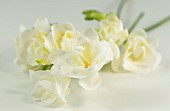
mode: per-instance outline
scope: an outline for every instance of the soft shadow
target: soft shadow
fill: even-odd
[[[27,92],[23,91],[13,90],[9,90],[9,89],[5,91],[7,93],[11,95],[14,95],[19,96],[17,95],[21,96],[21,101],[22,101],[27,104],[33,104],[33,101],[32,101],[30,96]]]
[[[73,106],[79,107],[83,105],[83,89],[78,85],[78,81],[75,79],[74,78],[71,82],[70,87],[70,94],[66,97],[68,101],[68,105],[69,103],[72,107]]]
[[[100,71],[104,72],[108,72],[113,73],[113,71],[111,67],[111,62],[107,63],[109,64],[104,65],[102,69]]]

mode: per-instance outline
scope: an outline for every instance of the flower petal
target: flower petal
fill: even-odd
[[[75,30],[74,26],[70,23],[68,22],[66,23],[64,23],[63,26],[65,29],[66,30],[71,31]]]
[[[113,59],[111,63],[111,67],[113,71],[118,72],[128,72],[126,71],[125,70],[122,65],[123,63],[122,59],[123,59],[121,55],[119,59]]]
[[[88,90],[93,90],[98,88],[101,82],[101,78],[99,74],[97,73],[93,73],[95,74],[92,74],[88,77],[80,79],[79,80],[79,85],[85,89]]]
[[[35,31],[33,30],[25,30],[23,31],[22,29],[23,33],[22,31],[16,41],[16,53],[17,57],[16,62],[18,64],[27,64],[27,58],[28,54],[27,56],[27,50],[29,46],[32,42],[32,38],[34,37],[35,33]]]
[[[50,30],[50,25],[47,18],[45,17],[40,17],[42,18],[38,18],[36,21],[34,25],[35,29],[39,31],[41,33],[43,33],[48,34]]]
[[[52,64],[57,64],[55,65],[60,64],[66,61],[67,59],[68,61],[71,57],[71,53],[60,50],[56,49],[58,50],[53,51],[49,56],[49,59]]]
[[[54,65],[51,70],[51,72],[53,75],[54,77],[55,75],[56,80],[55,78],[55,83],[58,94],[60,98],[64,101],[66,101],[65,97],[66,93],[66,92],[68,89],[69,83],[70,85],[71,78],[67,77],[64,76],[66,75],[64,75],[62,70],[59,64],[59,66]]]
[[[140,29],[136,30],[134,30],[130,35],[131,37],[140,36],[146,38],[147,38],[147,33],[144,31],[146,30]]]
[[[61,49],[65,51],[71,51],[72,49],[73,42],[74,40],[73,39],[65,38],[64,39],[61,43]]]
[[[51,31],[52,35],[55,45],[59,48],[60,47],[60,43],[62,39],[62,38],[64,35],[65,30],[63,26],[59,24],[54,24],[53,26],[52,24]]]
[[[55,102],[58,98],[58,96],[55,92],[53,85],[54,84],[50,81],[44,80],[40,80],[42,81],[38,81],[35,86],[31,94],[35,102],[37,102],[43,105],[44,106],[48,106]]]
[[[112,49],[113,55],[114,58],[117,59],[119,58],[120,54],[120,50],[116,43],[111,39],[109,39],[110,44]]]
[[[45,40],[44,45],[44,46],[47,50],[51,52],[55,50],[56,48],[53,40],[51,39],[53,38],[43,36],[44,40]]]
[[[70,62],[66,63],[66,62],[61,65],[61,66],[65,76],[67,77],[76,78],[84,78],[88,76],[87,72],[84,67],[82,67]]]
[[[91,40],[99,40],[99,37],[96,31],[92,28],[89,28],[85,30],[83,34],[84,35],[90,39]]]

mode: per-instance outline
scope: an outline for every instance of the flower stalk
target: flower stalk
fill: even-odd
[[[147,32],[153,31],[152,30],[157,28],[161,26],[169,21],[170,21],[170,16],[168,16],[166,17],[154,24],[146,28],[145,29],[146,33]]]
[[[117,16],[120,18],[122,10],[125,5],[127,1],[128,0],[121,0],[117,10]]]
[[[133,29],[137,26],[144,16],[145,15],[144,12],[141,12],[135,20],[129,29],[129,32],[133,31]]]

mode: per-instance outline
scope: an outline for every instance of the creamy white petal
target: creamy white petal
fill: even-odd
[[[63,63],[65,61],[70,59],[71,57],[71,53],[60,50],[56,50],[52,52],[49,56],[49,58],[52,64],[57,64],[55,65]]]
[[[141,29],[136,29],[138,30],[133,30],[135,31],[131,32],[130,36],[132,37],[139,36],[146,38],[147,38],[147,32],[146,34],[145,30]]]
[[[17,61],[18,64],[27,64],[27,49],[32,42],[32,38],[34,37],[35,31],[33,30],[25,30],[21,33],[20,34],[16,41],[16,47]]]
[[[44,44],[43,44],[46,49],[51,52],[55,50],[56,50],[57,47],[56,47],[52,38],[53,37],[47,36],[47,37],[43,35],[42,34],[42,38],[44,39]]]
[[[93,90],[98,88],[101,83],[101,78],[99,74],[97,73],[92,73],[90,76],[85,78],[79,79],[79,85],[85,89],[88,90]]]
[[[116,43],[111,39],[109,39],[110,44],[112,49],[113,57],[116,59],[118,59],[120,55],[120,50]]]
[[[160,53],[153,50],[153,52],[155,59],[154,68],[159,65],[162,59],[162,55]]]
[[[83,34],[84,35],[90,39],[91,40],[99,40],[99,37],[97,32],[92,28],[89,28],[85,30]]]
[[[55,75],[56,80],[55,78],[55,83],[58,94],[61,99],[66,102],[65,96],[68,89],[69,83],[70,85],[71,78],[67,77],[63,74],[64,72],[63,73],[62,69],[60,65],[58,66],[54,65],[51,70],[51,72],[53,75],[54,77]]]
[[[50,25],[47,18],[45,17],[40,17],[42,18],[38,18],[35,23],[34,25],[35,29],[39,31],[39,32],[45,34],[43,33],[48,34],[50,30]]]
[[[112,60],[111,65],[112,70],[116,72],[127,72],[122,65],[123,63],[122,56],[120,56],[120,58],[115,60],[115,59]]]
[[[66,23],[64,23],[63,26],[65,29],[66,30],[72,31],[75,30],[74,26],[72,24],[68,22]]]
[[[52,24],[51,31],[54,42],[58,48],[60,47],[60,43],[62,39],[62,36],[64,36],[64,32],[65,30],[63,26],[59,24],[54,24],[53,26]]]
[[[76,78],[84,78],[88,76],[90,75],[86,73],[88,72],[83,68],[85,67],[75,65],[74,63],[63,63],[62,66],[61,66],[65,76],[67,77]]]
[[[72,47],[74,40],[73,39],[65,38],[61,43],[61,49],[65,51],[72,51]]]
[[[58,98],[59,100],[57,93],[55,93],[55,90],[53,86],[54,86],[52,82],[51,81],[41,80],[43,81],[38,81],[35,86],[33,90],[31,96],[32,94],[32,96],[35,101],[36,102],[37,102],[45,106],[48,106],[55,102]]]
[[[36,34],[36,31],[31,29],[26,29],[28,30],[23,31],[20,35],[19,39],[21,44],[27,46],[31,43],[29,42],[32,41]]]

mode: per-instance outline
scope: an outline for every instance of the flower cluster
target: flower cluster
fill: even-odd
[[[29,72],[32,80],[35,86],[32,92],[32,95],[35,101],[40,103],[44,105],[50,105],[54,103],[62,102],[66,102],[65,95],[68,94],[69,87],[70,81],[74,78],[79,79],[79,85],[85,89],[89,90],[96,89],[100,84],[101,78],[98,72],[104,65],[113,59],[112,50],[109,43],[104,40],[100,40],[98,33],[94,29],[90,28],[86,29],[83,33],[78,32],[71,23],[57,24],[50,25],[47,18],[43,17],[38,19],[35,23],[33,28],[28,29],[23,26],[20,27],[20,34],[17,40],[17,63],[20,64],[25,65]]]
[[[111,62],[111,66],[114,72],[124,72],[141,73],[145,73],[156,67],[160,63],[161,59],[161,55],[156,51],[156,47],[158,46],[158,42],[148,37],[146,32],[142,29],[130,32],[124,27],[122,21],[113,13],[109,13],[105,15],[103,13],[99,20],[100,26],[94,29],[93,28],[89,28],[82,32],[77,31],[74,26],[70,23],[58,24],[50,24],[46,17],[38,18],[37,20],[32,28],[26,28],[24,25],[20,26],[20,32],[19,36],[16,41],[17,46],[16,48],[17,58],[16,60],[17,64],[24,65],[29,72],[31,79],[35,86],[31,94],[34,100],[39,103],[43,105],[48,106],[66,102],[66,95],[69,94],[69,88],[70,82],[74,79],[78,79],[79,85],[83,88],[87,90],[92,90],[98,88],[101,82],[101,78],[99,72],[102,67],[107,63]]]
[[[20,32],[19,36],[16,41],[17,43],[17,63],[20,64],[25,65],[29,71],[31,79],[35,85],[35,86],[32,92],[32,95],[35,101],[47,106],[53,104],[67,102],[65,97],[69,92],[69,85],[72,79],[75,78],[79,80],[79,85],[87,90],[91,90],[95,89],[99,86],[101,82],[101,78],[99,72],[102,67],[106,64],[110,62],[113,70],[117,72],[133,72],[137,73],[146,72],[153,68],[160,62],[161,58],[160,54],[155,51],[155,47],[158,43],[148,38],[144,30],[140,30],[133,32],[129,34],[126,28],[125,30],[122,23],[114,13],[109,13],[106,18],[100,21],[100,27],[96,29],[90,28],[81,33],[77,31],[71,23],[57,24],[52,24],[51,26],[46,17],[39,18],[35,23],[33,28],[26,28],[23,24],[20,28]]]

